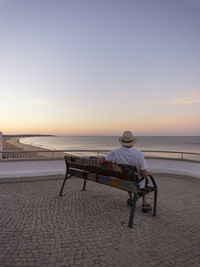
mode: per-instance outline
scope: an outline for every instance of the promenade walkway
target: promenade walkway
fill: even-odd
[[[25,266],[36,267],[60,267],[81,266],[86,267],[103,266],[107,267],[116,266],[126,267],[135,266],[182,266],[199,266],[200,260],[199,248],[200,244],[200,205],[199,201],[200,179],[165,174],[161,175],[156,174],[155,178],[159,188],[158,203],[158,213],[156,217],[141,212],[141,202],[137,203],[134,229],[129,229],[127,225],[129,216],[129,208],[126,204],[127,196],[126,192],[91,182],[87,183],[87,191],[81,191],[83,181],[76,178],[70,179],[66,184],[63,197],[58,196],[59,191],[62,181],[60,176],[30,178],[0,179],[0,267],[21,267]],[[150,196],[149,202],[153,202]]]

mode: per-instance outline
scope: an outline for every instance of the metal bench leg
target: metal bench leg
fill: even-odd
[[[87,179],[84,179],[83,189],[81,190],[85,191],[86,183]]]
[[[156,216],[157,200],[157,187],[156,190],[154,192],[154,203],[153,212],[153,216]]]
[[[72,176],[67,177],[69,176],[67,175],[66,173],[65,178],[62,185],[59,196],[62,196],[62,194],[66,180]]]
[[[153,212],[153,216],[156,216],[157,200],[157,186],[154,179],[151,175],[148,175],[148,176],[151,180],[154,187],[154,203]]]
[[[129,221],[128,226],[129,228],[133,228],[134,216],[135,209],[137,200],[138,200],[138,194],[134,194],[133,202],[130,213]]]

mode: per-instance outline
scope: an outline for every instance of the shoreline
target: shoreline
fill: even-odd
[[[20,143],[20,140],[21,136],[9,137],[3,136],[3,150],[21,150],[25,151],[32,150],[45,150],[45,151],[49,149],[46,149],[39,147],[31,145]]]
[[[20,138],[25,137],[21,135],[15,136],[3,136],[3,149],[5,152],[8,151],[12,150],[25,151],[30,151],[32,152],[23,153],[30,158],[52,158],[52,152],[48,149],[43,148],[31,145],[20,143]],[[56,157],[63,158],[65,154],[60,152],[59,151],[56,155]],[[36,150],[45,151],[43,152],[35,152],[33,151],[38,151]],[[34,135],[37,136],[39,135]],[[32,136],[34,136],[33,134]],[[50,152],[47,152],[48,151]],[[54,153],[55,155],[55,152]]]

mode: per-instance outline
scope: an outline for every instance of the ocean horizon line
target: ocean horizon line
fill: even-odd
[[[3,137],[57,137],[61,136],[68,137],[96,137],[110,137],[108,136],[114,137],[118,137],[122,135],[120,133],[119,135],[113,134],[114,135],[108,134],[73,134],[75,135],[69,134],[71,135],[67,134],[28,134],[24,133],[26,134],[3,134]],[[199,137],[200,135],[200,134],[198,135],[170,135],[172,134],[168,135],[153,134],[148,135],[144,134],[138,135],[136,133],[136,136],[141,137]]]

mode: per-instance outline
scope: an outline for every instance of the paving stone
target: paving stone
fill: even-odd
[[[88,181],[85,193],[81,191],[83,181],[75,178],[69,180],[66,184],[63,197],[58,196],[62,180],[42,179],[34,179],[30,182],[26,179],[9,179],[9,184],[7,179],[1,179],[0,190],[0,266],[5,267],[38,267],[43,266],[56,267],[81,266],[85,267],[96,266],[108,267],[117,266],[123,267],[130,266],[149,266],[200,266],[199,248],[200,244],[200,221],[199,202],[200,183],[198,179],[164,175],[154,175],[159,188],[158,203],[157,217],[141,212],[141,201],[137,203],[134,228],[130,229],[127,227],[130,209],[126,204],[127,196],[126,192]],[[152,195],[148,202],[154,201]]]

